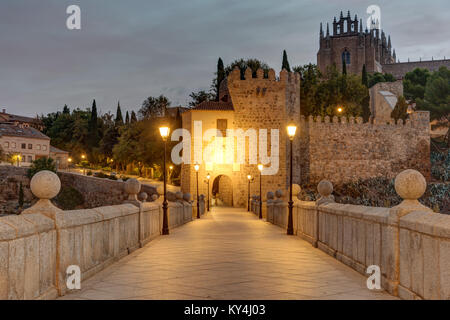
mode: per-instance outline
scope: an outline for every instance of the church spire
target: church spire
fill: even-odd
[[[321,21],[320,26],[320,38],[322,39],[324,36],[323,29],[323,25]]]
[[[326,35],[328,38],[330,34],[329,29],[329,24],[327,21],[327,30]]]

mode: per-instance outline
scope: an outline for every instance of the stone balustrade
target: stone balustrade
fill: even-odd
[[[395,183],[396,191],[404,200],[401,204],[392,208],[381,208],[335,203],[332,195],[333,187],[330,181],[321,181],[317,187],[321,197],[315,202],[301,201],[295,198],[293,212],[294,234],[309,242],[323,251],[368,277],[367,268],[373,265],[380,266],[382,288],[390,293],[403,299],[450,299],[450,216],[437,213],[417,202],[426,190],[426,182],[422,174],[414,170],[405,170],[397,176]],[[287,227],[288,208],[286,202],[276,200],[268,194],[266,206],[267,220],[283,228]],[[257,216],[259,203],[253,200],[251,209]]]
[[[31,191],[40,199],[35,205],[17,216],[0,217],[0,300],[9,299],[50,299],[66,294],[67,266],[76,265],[80,267],[82,280],[86,279],[160,235],[162,230],[163,213],[162,208],[162,198],[152,194],[152,202],[146,202],[148,196],[139,193],[141,189],[140,182],[134,179],[128,180],[124,188],[129,197],[122,204],[81,210],[61,211],[49,201],[58,194],[61,185],[57,175],[48,171],[41,171],[31,179]],[[193,220],[193,206],[189,195],[177,194],[174,201],[170,201],[168,206],[169,228],[174,228]],[[204,212],[204,201],[201,206]]]

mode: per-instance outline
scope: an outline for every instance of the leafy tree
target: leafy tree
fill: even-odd
[[[19,188],[18,201],[19,207],[22,208],[24,204],[24,194],[22,182],[20,182]]]
[[[133,110],[131,113],[130,123],[134,123],[137,122],[137,117],[135,112]]]
[[[404,96],[400,96],[395,106],[393,111],[391,113],[391,118],[395,119],[396,122],[400,119],[404,120],[402,121],[406,120],[407,116],[408,103],[407,103],[405,98]]]
[[[123,125],[123,117],[120,105],[120,102],[118,102],[117,110],[116,112],[116,116],[115,120],[116,126],[120,126]]]
[[[108,113],[108,114],[103,115],[102,119],[103,121],[103,137],[100,143],[99,152],[106,158],[113,158],[113,148],[116,143],[117,145],[119,134],[119,129],[116,124],[113,118],[113,115]]]
[[[289,64],[287,55],[286,50],[283,50],[282,67],[282,69],[286,69],[289,72],[291,72],[290,66]]]
[[[63,114],[70,114],[70,110],[67,105],[64,105],[63,110]]]
[[[412,71],[405,74],[403,81],[404,91],[405,98],[406,98],[415,102],[419,99],[425,99],[425,89],[428,80],[431,75],[430,71],[426,69],[417,68]]]
[[[188,96],[192,99],[188,102],[189,107],[194,107],[201,103],[202,102],[207,101],[211,101],[215,99],[215,95],[213,93],[207,92],[203,90],[199,90],[201,91],[193,92]]]
[[[235,67],[239,67],[241,74],[241,79],[245,79],[245,72],[248,67],[252,70],[252,77],[256,77],[256,73],[258,69],[262,69],[264,72],[264,77],[268,77],[268,72],[270,68],[267,64],[257,59],[240,59],[234,61],[225,68],[225,72],[227,76],[228,75],[232,72]]]
[[[384,74],[376,72],[376,73],[371,74],[369,77],[369,88],[370,88],[376,84],[382,82],[394,82],[396,81],[393,75],[391,74]]]
[[[37,173],[40,171],[46,170],[51,171],[56,173],[56,166],[54,161],[52,158],[48,158],[44,157],[45,158],[40,158],[33,161],[29,169],[28,170],[27,175],[30,179],[31,178]]]
[[[154,117],[163,117],[165,114],[166,108],[170,106],[170,101],[165,96],[161,95],[158,97],[149,97],[142,103],[142,107],[139,111],[139,115],[141,119],[148,119]]]

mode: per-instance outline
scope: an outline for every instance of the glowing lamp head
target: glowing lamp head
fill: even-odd
[[[337,110],[338,113],[342,113],[343,112],[343,108],[342,107],[338,107]]]
[[[159,128],[160,134],[164,141],[165,140],[168,138],[170,132],[170,128],[165,126]]]
[[[249,180],[251,180],[252,176],[250,175],[248,175],[247,178]]]
[[[72,162],[72,158],[68,158],[68,162]]]
[[[292,124],[287,127],[287,132],[290,140],[294,140],[293,139],[295,136],[297,128],[295,125]]]
[[[81,158],[84,159],[87,157],[84,155],[82,155]]]
[[[197,164],[195,164],[194,167],[195,171],[197,171],[198,173],[200,166]]]
[[[208,173],[206,177],[209,181],[210,179],[210,174]]]
[[[262,164],[258,164],[258,166],[257,166],[259,171],[262,171],[263,169],[263,165]]]
[[[171,166],[170,164],[169,169],[172,170],[173,168],[172,164]]]

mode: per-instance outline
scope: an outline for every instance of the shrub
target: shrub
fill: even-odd
[[[73,210],[80,206],[84,205],[84,199],[82,194],[76,189],[72,187],[62,187],[61,191],[60,192],[55,199],[56,204],[62,209],[65,210]]]
[[[116,176],[114,175],[109,175],[107,178],[111,180],[118,180]]]
[[[93,174],[94,173],[90,170],[88,170],[86,174],[88,176],[92,176]]]
[[[437,152],[432,152],[431,155],[431,173],[433,177],[434,178],[440,181],[445,182],[450,181],[450,149],[449,149],[446,154],[444,154]]]
[[[53,159],[44,157],[33,161],[31,166],[28,170],[27,175],[30,179],[31,178],[37,173],[40,171],[46,170],[51,171],[56,173],[56,166]]]
[[[19,207],[22,208],[24,204],[24,197],[23,186],[21,182],[19,188],[19,192],[18,199]]]

